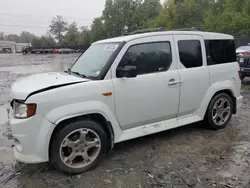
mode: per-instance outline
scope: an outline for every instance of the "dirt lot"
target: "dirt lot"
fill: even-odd
[[[243,105],[239,114],[233,117],[231,122],[225,130],[213,131],[205,129],[202,123],[194,124],[153,135],[121,143],[116,145],[99,167],[92,171],[78,176],[68,176],[59,172],[49,163],[33,165],[21,164],[17,163],[13,157],[12,147],[11,130],[8,123],[8,113],[10,97],[9,92],[11,84],[17,79],[21,77],[40,72],[59,70],[63,70],[77,58],[77,55],[53,55],[47,56],[37,55],[0,55],[0,187],[12,188],[15,187],[62,188],[78,187],[91,188],[104,188],[108,187],[127,188],[158,188],[162,187],[177,188],[193,187],[198,188],[210,188],[214,187],[229,188],[233,187],[246,188],[250,188],[250,82],[245,80],[242,90],[242,94],[244,97]]]

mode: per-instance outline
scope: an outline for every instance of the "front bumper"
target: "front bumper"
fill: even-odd
[[[38,115],[36,115],[32,117],[27,119],[11,119],[10,123],[11,125],[13,138],[14,138],[15,147],[14,148],[14,155],[17,160],[22,162],[29,163],[36,163],[45,162],[49,160],[49,144],[52,133],[54,129],[55,125],[50,122],[46,119]]]
[[[240,70],[240,74],[243,76],[250,77],[250,68],[241,68]]]

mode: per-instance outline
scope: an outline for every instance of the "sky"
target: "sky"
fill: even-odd
[[[39,36],[46,34],[49,29],[50,22],[55,15],[60,15],[64,17],[64,19],[70,23],[74,21],[80,26],[90,26],[94,18],[101,16],[105,4],[105,0],[1,0],[0,4],[1,8],[0,13],[0,32],[4,32],[6,34],[19,34],[23,31],[27,31],[31,33],[35,34]],[[164,0],[161,0],[162,3]]]

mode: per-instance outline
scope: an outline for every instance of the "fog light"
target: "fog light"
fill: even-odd
[[[22,150],[22,146],[19,140],[15,138],[14,140],[14,144],[17,151],[21,152]]]

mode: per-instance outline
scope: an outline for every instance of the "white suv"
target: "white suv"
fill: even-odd
[[[116,143],[204,120],[212,129],[221,129],[225,127],[242,103],[242,98],[240,94],[241,84],[238,73],[239,67],[237,62],[233,37],[229,35],[195,31],[163,31],[131,35],[94,42],[87,51],[81,55],[68,72],[60,73],[46,73],[34,75],[17,81],[12,87],[12,102],[14,117],[11,121],[13,136],[15,141],[14,154],[17,160],[28,163],[36,163],[50,161],[59,169],[65,173],[74,174],[81,173],[95,167],[107,151]]]

